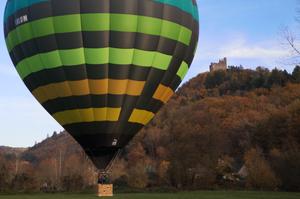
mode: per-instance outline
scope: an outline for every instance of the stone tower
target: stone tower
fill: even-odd
[[[220,62],[216,63],[211,63],[210,68],[210,72],[221,70],[227,70],[227,59],[226,57],[224,58],[218,61]]]

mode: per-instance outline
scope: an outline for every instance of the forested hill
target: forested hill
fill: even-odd
[[[275,69],[271,71],[260,67],[255,70],[243,69],[239,67],[231,67],[226,71],[219,71],[200,74],[183,85],[169,102],[157,115],[154,120],[141,131],[124,151],[113,169],[112,178],[117,185],[139,188],[150,187],[170,187],[181,189],[243,188],[274,190],[285,190],[300,191],[300,73],[300,67],[295,67],[293,74]],[[29,173],[35,171],[39,176],[32,179],[37,185],[46,180],[57,186],[64,186],[66,180],[86,179],[92,176],[87,170],[91,171],[91,165],[82,152],[80,148],[66,132],[59,134],[55,133],[44,141],[30,148],[20,156],[26,167],[20,169],[19,173]],[[1,161],[6,163],[7,168],[12,168],[15,161],[10,157],[3,155]],[[89,181],[84,181],[82,188],[93,182],[93,178]],[[13,171],[10,175],[14,175]]]
[[[274,69],[271,71],[268,69],[260,67],[256,68],[256,70],[244,69],[241,67],[236,67],[232,66],[226,71],[221,70],[209,73],[203,73],[190,80],[181,87],[177,92],[178,96],[185,97],[193,101],[198,100],[204,97],[216,97],[224,95],[242,95],[250,91],[261,88],[269,89],[273,87],[279,86],[281,87],[285,86],[289,83],[300,83],[300,67],[296,66],[291,74],[284,70]]]

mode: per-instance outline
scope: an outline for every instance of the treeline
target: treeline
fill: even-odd
[[[227,94],[231,94],[232,92],[239,91],[247,91],[258,88],[271,88],[274,86],[284,86],[288,83],[300,83],[300,67],[297,65],[291,75],[285,70],[280,70],[276,68],[271,71],[269,69],[260,67],[256,68],[256,70],[244,70],[243,67],[238,67],[230,66],[227,71],[221,71],[223,70],[213,72],[208,74],[205,81],[205,87],[208,89],[212,89],[218,87],[221,95]]]
[[[276,68],[270,71],[269,69],[261,67],[257,67],[256,70],[245,69],[241,66],[237,67],[231,65],[227,71],[222,70],[209,73],[200,74],[195,78],[194,78],[189,81],[182,87],[177,92],[179,96],[187,97],[190,101],[197,100],[201,99],[205,97],[216,97],[226,95],[242,95],[245,93],[254,89],[263,88],[269,89],[273,87],[280,86],[282,87],[287,85],[289,83],[300,83],[300,66],[296,66],[291,74],[284,70],[280,70]]]
[[[300,67],[295,67],[292,74],[276,69],[270,71],[261,67],[254,70],[245,70],[240,67],[231,67],[226,71],[218,71],[211,73],[200,74],[182,86],[171,100],[157,115],[154,120],[137,135],[128,147],[124,149],[112,168],[111,178],[117,188],[125,188],[154,189],[158,187],[173,190],[224,189],[242,189],[300,191],[300,83]],[[92,187],[96,181],[96,172],[90,162],[75,142],[65,133],[55,134],[45,141],[35,146],[16,158],[3,155],[0,161],[0,192],[4,187],[15,190],[76,191]]]
[[[89,160],[72,138],[65,133],[59,135],[54,134],[51,138],[48,138],[44,144],[38,148],[37,154],[35,151],[35,147],[22,154],[0,154],[0,192],[40,192],[38,191],[47,192],[74,192],[88,189],[92,189],[95,183],[96,176],[95,169]],[[58,144],[54,144],[55,150],[49,149],[47,145],[55,142],[56,140]],[[63,145],[66,138],[70,141],[64,145]]]

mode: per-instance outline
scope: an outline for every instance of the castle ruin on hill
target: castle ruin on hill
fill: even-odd
[[[216,63],[211,63],[210,68],[210,72],[221,70],[227,70],[227,59],[226,57],[224,58],[218,61],[220,62]]]

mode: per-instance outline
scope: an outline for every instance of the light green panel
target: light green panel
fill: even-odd
[[[113,48],[109,48],[109,63],[116,64],[121,64],[128,65],[132,63],[132,60],[134,49],[123,49]],[[146,53],[145,53],[146,55],[148,54]]]
[[[80,64],[84,64],[85,62],[85,52],[84,48],[79,48],[77,49],[72,49],[72,51],[68,50],[60,50],[58,51],[60,55],[60,59],[63,65],[68,66],[77,65],[78,63]]]
[[[88,60],[88,63],[91,64],[108,63],[109,63],[109,48],[86,48],[84,49],[85,53],[85,60]]]
[[[182,80],[183,80],[188,71],[189,68],[187,63],[186,62],[182,62],[182,63],[177,73],[177,74],[181,79]]]
[[[77,14],[73,14],[75,15],[66,15],[62,16],[52,17],[55,31],[55,33],[62,33],[66,32],[66,29],[69,32],[75,32],[79,30],[81,30],[81,16]]]
[[[135,65],[138,65],[151,66],[153,62],[155,54],[155,52],[151,52],[145,53],[147,51],[139,50],[135,49],[134,55],[132,63]]]
[[[108,14],[87,14],[81,15],[82,29],[82,30],[89,31],[94,31],[109,30],[110,26],[110,14],[106,13]]]

